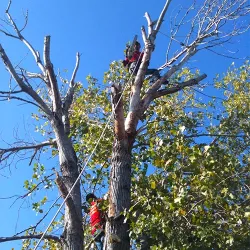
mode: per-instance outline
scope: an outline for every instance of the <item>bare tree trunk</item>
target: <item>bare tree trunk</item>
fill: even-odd
[[[109,203],[109,220],[106,225],[106,240],[108,243],[108,247],[105,249],[112,250],[126,250],[130,249],[129,228],[129,223],[124,221],[125,218],[122,213],[130,208],[130,197],[131,175],[131,154],[128,148],[128,142],[126,139],[121,141],[115,139],[113,147],[112,162],[110,176]]]
[[[79,173],[77,163],[77,158],[70,139],[65,133],[63,123],[58,122],[57,124],[53,124],[54,129],[57,141],[58,148],[59,152],[59,159],[62,177],[57,176],[57,184],[61,193],[64,199],[72,187],[77,179]],[[80,183],[78,182],[72,191],[70,197],[67,199],[65,209],[64,227],[64,231],[63,235],[64,239],[63,250],[83,250],[83,236],[82,219],[81,202]]]

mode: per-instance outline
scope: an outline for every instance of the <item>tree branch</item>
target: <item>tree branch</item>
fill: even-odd
[[[19,77],[12,64],[4,50],[1,44],[0,45],[0,56],[7,69],[11,75],[15,80],[21,89],[23,91],[33,98],[37,103],[39,106],[45,113],[48,117],[51,117],[52,114],[49,108],[38,94],[34,91],[32,87],[26,85],[23,80]]]
[[[148,29],[149,33],[147,39],[145,39],[146,33],[144,27],[142,29],[142,33],[143,39],[145,43],[145,48],[144,53],[140,67],[137,74],[133,85],[131,89],[131,93],[129,111],[127,117],[125,121],[125,129],[128,134],[135,135],[136,133],[136,129],[139,119],[141,112],[140,105],[141,99],[140,94],[141,96],[141,89],[149,63],[151,56],[152,52],[154,49],[154,42],[158,31],[161,25],[165,14],[171,1],[172,0],[167,0],[167,1],[161,13],[157,22],[156,29],[153,29],[154,22],[152,22],[150,17],[148,13],[145,14],[148,24]],[[160,82],[160,86],[161,84],[163,82]]]
[[[163,19],[170,4],[172,0],[167,0],[164,7],[163,8],[163,9],[157,21],[155,29],[156,33],[160,30],[161,25],[163,21]]]
[[[225,137],[240,138],[246,138],[249,136],[245,135],[240,135],[224,134],[216,134],[202,133],[204,134],[189,135],[185,135],[184,138],[188,138],[203,137]]]
[[[49,146],[56,145],[56,141],[54,138],[53,140],[47,141],[44,142],[39,144],[33,145],[29,145],[13,147],[4,149],[5,148],[0,148],[0,161],[6,160],[11,154],[18,153],[19,151],[28,150],[38,150],[44,147]],[[5,154],[7,154],[8,155],[4,157]]]
[[[20,236],[4,237],[0,237],[0,243],[5,242],[18,240],[33,239],[40,239],[42,236],[42,234],[39,234],[35,235],[26,235]],[[42,237],[44,238],[42,239],[52,240],[56,242],[61,243],[61,241],[59,237],[51,235],[46,235]]]
[[[76,64],[73,72],[72,75],[69,85],[69,88],[65,97],[64,106],[63,104],[64,109],[64,113],[66,110],[66,113],[69,109],[72,103],[76,84],[75,83],[75,78],[79,67],[80,59],[80,55],[78,52],[76,55]]]
[[[23,36],[21,33],[21,31],[25,28],[21,28],[23,29],[19,30],[15,22],[9,12],[10,6],[11,6],[11,2],[10,0],[7,8],[5,12],[11,24],[16,32],[17,36],[12,35],[2,31],[5,35],[10,36],[16,38],[20,40],[26,45],[33,55],[38,66],[45,75],[45,70],[40,58],[39,54],[32,46]],[[27,14],[25,19],[26,21],[27,24]],[[27,25],[25,23],[25,25],[24,27]]]
[[[5,94],[9,95],[22,93],[24,91],[20,90],[18,91],[0,91],[0,94]]]
[[[31,104],[39,108],[41,107],[35,103],[31,101],[29,101],[25,99],[19,97],[13,96],[7,95],[9,96],[3,95],[5,96],[0,95],[0,98],[4,98],[6,99],[1,99],[0,101],[4,101],[8,100],[13,99],[25,102],[26,103]]]
[[[150,16],[148,12],[146,12],[145,15],[146,21],[147,19],[148,27],[148,34],[152,34],[153,28],[153,23]]]
[[[51,63],[50,56],[50,36],[46,36],[44,40],[44,59],[46,71],[46,75],[48,79],[47,87],[48,85],[48,87],[51,92],[50,94],[52,99],[53,105],[53,111],[58,114],[60,115],[61,113],[61,99],[58,87],[58,85],[55,73],[53,68],[53,64]]]
[[[174,87],[165,89],[164,90],[160,90],[153,94],[153,99],[155,99],[165,95],[171,94],[179,91],[186,87],[195,85],[199,83],[201,81],[207,77],[207,75],[206,74],[202,74],[202,75],[196,78],[188,80],[188,81],[181,83]]]
[[[44,75],[37,73],[27,72],[25,69],[25,72],[28,78],[38,78],[44,81],[45,83],[46,81],[46,80],[44,76]]]
[[[155,83],[152,86],[141,101],[141,109],[140,118],[153,100],[162,96],[178,92],[186,87],[191,86],[198,84],[201,80],[205,79],[208,76],[205,74],[203,74],[197,77],[198,78],[191,79],[185,82],[181,83],[177,83],[178,85],[173,87],[157,91],[161,85],[161,82],[165,80],[163,79],[166,78],[168,79],[169,75],[172,75],[172,72],[176,72],[178,66],[171,68],[164,76]]]

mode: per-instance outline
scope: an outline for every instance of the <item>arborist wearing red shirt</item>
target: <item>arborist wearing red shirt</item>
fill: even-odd
[[[136,75],[140,66],[144,53],[140,51],[141,46],[139,42],[137,41],[136,40],[133,50],[133,51],[130,56],[128,47],[126,50],[126,59],[122,61],[125,68],[126,66],[131,74]],[[160,75],[158,70],[156,69],[147,69],[145,76],[146,75],[153,75],[158,78],[160,78]]]
[[[98,250],[102,250],[103,248],[103,242],[104,230],[104,226],[105,222],[104,215],[98,207],[98,206],[102,200],[103,199],[97,199],[97,197],[92,193],[91,193],[86,196],[86,200],[90,205],[90,210],[89,212],[90,218],[91,234],[93,235],[96,246]]]
[[[144,53],[140,51],[141,46],[139,42],[137,40],[134,45],[134,47],[132,53],[131,53],[130,48],[129,46],[126,50],[126,58],[127,59],[123,60],[123,66],[127,68],[129,72],[135,76],[137,73],[141,64]],[[153,77],[153,82],[159,79],[160,79],[160,74],[158,69],[147,69],[145,75],[152,75]],[[161,84],[168,84],[168,81],[166,81]]]

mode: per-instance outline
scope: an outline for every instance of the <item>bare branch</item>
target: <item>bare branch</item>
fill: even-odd
[[[250,13],[250,8],[246,0],[224,1],[212,0],[214,1],[209,0],[202,3],[195,1],[192,6],[193,7],[188,9],[178,23],[176,20],[171,22],[171,38],[167,52],[167,62],[158,69],[160,70],[174,64],[178,60],[182,60],[182,57],[185,57],[188,48],[195,47],[197,51],[206,48],[210,48],[226,43],[234,37],[246,32],[249,28],[249,23],[244,26],[239,18],[246,16]],[[183,46],[181,51],[175,53],[173,57],[168,60],[172,37],[177,35],[177,33],[185,24],[187,27],[188,23],[190,26],[188,35],[187,35],[184,43],[179,43]],[[197,4],[201,5],[194,16],[191,15],[191,20],[186,20],[191,11],[196,9]],[[176,19],[180,12],[178,9],[178,15],[173,19]],[[225,32],[223,29],[225,26]]]
[[[21,98],[19,97],[13,96],[7,95],[9,96],[3,95],[5,96],[0,95],[0,99],[1,97],[0,101],[8,101],[12,99],[13,99],[24,102],[30,104],[31,104],[39,108],[40,108],[40,106],[33,102],[26,99]]]
[[[0,56],[5,65],[7,69],[11,75],[15,80],[21,89],[23,91],[33,98],[37,103],[42,110],[50,117],[51,117],[51,112],[49,108],[42,99],[31,87],[26,85],[23,81],[18,75],[3,48],[0,43]]]
[[[9,33],[1,29],[0,28],[0,32],[5,34],[7,36],[17,39],[19,39],[19,37]]]
[[[148,12],[146,12],[145,15],[146,21],[147,19],[148,27],[148,34],[152,34],[153,28],[153,23],[150,16]]]
[[[184,138],[188,138],[203,137],[225,137],[240,138],[246,138],[250,136],[244,135],[240,135],[224,134],[216,134],[202,133],[202,134],[186,135],[185,134]]]
[[[58,85],[55,73],[53,68],[53,64],[51,63],[50,56],[50,36],[46,36],[44,40],[44,59],[46,71],[46,76],[48,77],[48,81],[47,85],[49,89],[50,91],[51,89],[51,96],[53,104],[53,111],[60,115],[61,113],[61,99],[58,87]]]
[[[44,81],[45,83],[46,81],[46,80],[44,76],[42,74],[29,72],[25,71],[26,74],[28,78],[38,78]]]
[[[165,14],[171,1],[172,0],[167,0],[162,12],[161,13],[156,25],[156,29],[154,31],[153,27],[154,23],[152,22],[148,13],[144,14],[148,22],[149,30],[148,39],[145,39],[145,29],[142,29],[143,39],[145,43],[145,49],[141,64],[137,74],[135,78],[135,80],[131,90],[131,96],[130,101],[129,112],[125,121],[125,129],[127,133],[132,134],[136,134],[136,127],[138,123],[139,119],[138,112],[140,113],[139,105],[141,100],[141,89],[145,76],[146,71],[148,67],[152,52],[154,49],[154,43],[158,30],[159,30]]]
[[[5,35],[13,37],[18,39],[22,41],[27,47],[33,55],[38,66],[45,76],[45,70],[40,58],[39,53],[37,53],[37,52],[29,42],[25,39],[21,33],[21,31],[25,28],[22,28],[20,31],[18,28],[15,22],[9,12],[10,6],[11,6],[11,2],[10,0],[7,8],[6,11],[5,11],[8,18],[15,31],[17,35],[17,36],[12,35],[1,30]],[[25,18],[25,19],[27,23],[27,14]],[[27,25],[25,23],[25,25],[24,27]]]
[[[70,81],[69,88],[65,97],[64,106],[63,104],[64,109],[64,113],[66,110],[66,113],[69,109],[72,103],[73,99],[74,92],[76,84],[75,83],[75,78],[79,67],[80,59],[80,55],[78,52],[76,55],[76,64]]]
[[[20,29],[20,33],[21,32],[26,28],[28,21],[28,9],[26,12],[25,18],[25,22],[23,28]]]
[[[17,91],[0,91],[0,94],[5,94],[9,95],[14,94],[18,94],[24,92],[21,90]]]
[[[155,30],[157,33],[160,29],[161,25],[163,21],[163,19],[170,4],[172,0],[167,0],[164,7],[163,8],[163,9],[158,19],[156,25]]]
[[[0,237],[0,243],[5,242],[18,240],[31,239],[40,239],[42,236],[42,234],[36,234],[38,235],[33,234],[35,235],[26,235],[20,236],[4,237]],[[51,235],[46,235],[42,237],[44,238],[42,239],[52,240],[56,242],[61,243],[61,241],[59,237]]]
[[[197,84],[208,76],[205,74],[202,75],[197,77],[198,78],[191,79],[185,82],[181,83],[177,83],[178,85],[173,87],[157,91],[158,87],[154,88],[156,89],[153,88],[150,90],[148,92],[141,101],[141,105],[140,116],[140,118],[153,100],[162,96],[178,92],[186,87],[192,86]],[[154,85],[159,86],[157,85],[161,85],[162,79],[159,79]],[[176,72],[176,69],[173,69],[174,72]]]
[[[43,142],[38,144],[32,145],[19,146],[8,148],[0,148],[0,162],[7,159],[10,155],[18,153],[19,151],[28,150],[38,150],[44,147],[49,146],[56,145],[56,140],[54,139],[52,140]]]
[[[35,225],[21,231],[15,234],[14,236],[17,236],[29,230],[33,230],[35,234],[35,231],[38,226],[47,216],[51,210],[55,205],[61,197],[60,195],[53,203],[43,216]]]
[[[146,33],[145,28],[143,25],[141,28],[142,36],[144,43],[145,45],[147,41],[147,37]]]
[[[191,86],[196,85],[201,81],[207,77],[207,75],[205,74],[203,74],[198,77],[193,79],[191,79],[185,82],[181,83],[174,87],[162,90],[157,91],[153,96],[153,99],[158,98],[162,96],[174,93],[179,91],[186,87],[187,87]]]

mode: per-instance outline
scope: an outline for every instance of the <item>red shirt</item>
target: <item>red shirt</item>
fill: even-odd
[[[103,219],[102,213],[101,212],[98,208],[98,199],[97,201],[93,201],[91,202],[90,213],[89,211],[90,217],[91,233],[93,235],[97,229],[102,229]]]
[[[131,59],[126,58],[124,61],[123,65],[124,64],[125,67],[127,64],[132,64],[130,63],[135,62],[139,60],[139,58],[141,62],[143,56],[143,52],[138,51],[134,51],[133,55],[132,55]]]

